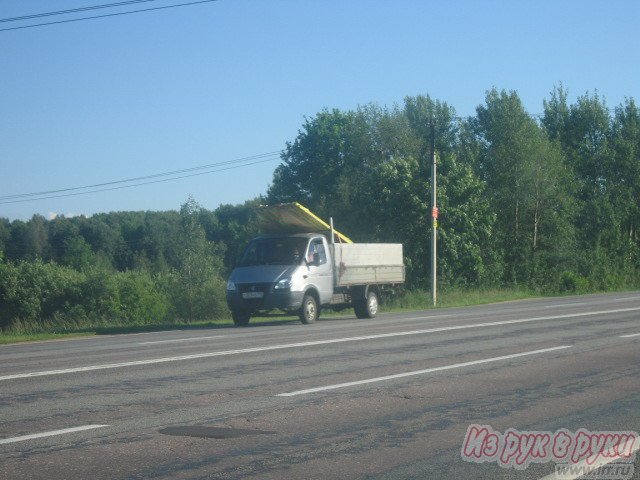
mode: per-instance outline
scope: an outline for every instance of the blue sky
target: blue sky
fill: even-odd
[[[601,1],[402,1],[220,0],[214,3],[29,29],[0,32],[0,196],[72,187],[158,173],[280,150],[295,137],[304,119],[325,108],[350,109],[369,102],[392,105],[408,95],[429,94],[454,106],[460,116],[472,115],[491,86],[517,90],[530,113],[542,112],[542,101],[559,81],[569,90],[571,100],[584,92],[598,90],[612,108],[630,97],[640,100],[640,1]],[[135,188],[79,196],[0,205],[0,217],[27,219],[34,214],[86,214],[123,210],[176,210],[190,195],[210,210],[223,203],[240,203],[266,191],[277,161],[227,171]],[[4,0],[0,4],[0,18],[107,3],[111,0],[44,1]],[[183,3],[178,0],[158,0],[153,5]]]

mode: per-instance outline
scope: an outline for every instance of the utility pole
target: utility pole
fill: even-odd
[[[432,207],[431,213],[432,219],[431,252],[431,263],[430,267],[431,273],[431,286],[433,306],[436,306],[437,298],[437,281],[436,277],[437,267],[437,262],[436,258],[437,252],[437,230],[438,224],[437,222],[438,214],[436,190],[437,186],[436,177],[436,170],[435,133],[435,125],[432,118],[430,126],[431,134],[431,145],[430,149],[431,165],[431,191],[432,197],[431,201]]]

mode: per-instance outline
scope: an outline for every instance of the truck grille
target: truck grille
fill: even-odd
[[[246,284],[237,284],[239,298],[240,298],[243,305],[253,308],[260,308],[265,304],[265,300],[271,289],[271,283],[250,283]],[[245,298],[251,294],[257,295],[255,298]]]

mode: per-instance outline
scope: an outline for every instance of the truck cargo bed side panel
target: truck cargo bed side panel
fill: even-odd
[[[405,278],[403,259],[402,244],[364,244],[354,243],[352,244],[335,244],[333,257],[334,265],[336,286],[344,286],[370,284],[380,284],[403,283]]]

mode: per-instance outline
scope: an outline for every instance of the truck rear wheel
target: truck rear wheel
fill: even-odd
[[[248,325],[251,317],[251,312],[244,310],[231,310],[233,322],[237,326],[243,327]]]
[[[370,289],[367,293],[366,298],[360,299],[354,303],[354,312],[357,318],[363,319],[366,318],[373,318],[377,315],[379,304],[379,299],[377,293]]]
[[[319,315],[319,311],[315,297],[311,294],[305,294],[299,316],[302,323],[306,324],[310,324],[315,322]]]

